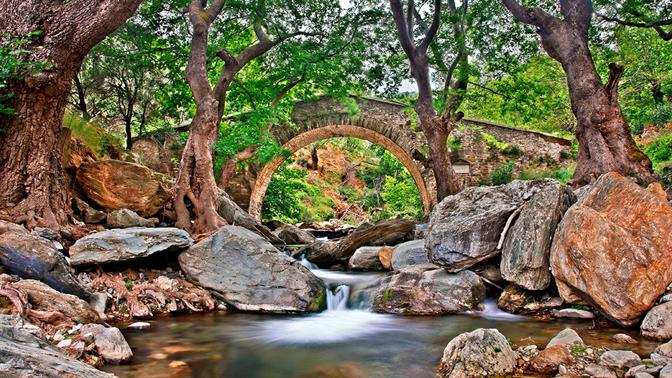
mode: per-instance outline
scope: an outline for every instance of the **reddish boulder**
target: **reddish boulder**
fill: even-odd
[[[585,196],[567,211],[556,231],[551,251],[551,268],[562,297],[568,302],[577,301],[577,296],[592,304],[607,317],[624,326],[630,326],[638,322],[639,318],[655,304],[672,280],[672,209],[661,186],[656,183],[644,189],[631,180],[614,173],[602,175]]]
[[[544,374],[551,374],[557,372],[560,364],[568,365],[572,363],[572,357],[570,352],[565,345],[555,345],[542,351],[533,358],[530,363],[530,370]]]
[[[82,165],[78,171],[76,180],[81,189],[89,200],[101,208],[110,211],[126,208],[134,211],[144,217],[151,217],[161,209],[171,197],[166,184],[162,175],[141,165],[115,160],[106,160]]]

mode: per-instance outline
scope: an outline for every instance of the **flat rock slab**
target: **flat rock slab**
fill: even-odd
[[[110,378],[114,375],[100,371],[84,363],[63,354],[60,349],[51,345],[46,339],[43,330],[26,322],[18,316],[0,315],[0,376],[7,377],[21,377],[52,378],[75,377],[100,378]]]
[[[500,267],[502,277],[509,282],[512,282],[528,290],[543,290],[549,287],[552,281],[552,276],[550,272],[550,251],[554,234],[557,226],[566,211],[575,201],[575,196],[569,187],[558,184],[551,184],[544,187],[525,204],[512,227],[508,231],[502,249],[502,257]]]
[[[637,323],[643,314],[651,308],[665,291],[672,280],[672,237],[672,210],[660,185],[655,183],[645,190],[630,179],[614,173],[608,173],[600,177],[585,196],[568,210],[557,229],[551,250],[551,266],[561,297],[571,303],[581,299],[586,300],[608,318],[624,326],[631,326]]]
[[[70,249],[70,261],[73,266],[96,265],[134,260],[150,256],[159,253],[167,253],[181,251],[191,246],[193,241],[190,235],[183,230],[175,228],[127,228],[108,230],[89,235],[77,241]]]
[[[59,292],[47,285],[37,280],[28,279],[26,280],[21,280],[10,285],[11,287],[19,289],[27,293],[28,301],[33,309],[44,311],[56,311],[60,312],[67,317],[77,323],[85,323],[100,322],[99,314],[84,300],[76,296]]]
[[[612,350],[604,353],[600,356],[600,363],[607,366],[615,368],[630,368],[640,364],[641,359],[638,355],[631,351],[619,350]]]
[[[53,243],[49,240],[26,233],[14,231],[8,231],[0,235],[0,265],[10,272],[23,278],[39,280],[61,292],[75,295],[81,298],[88,298],[92,291],[83,285],[74,275],[64,256],[54,247]]]
[[[456,272],[471,267],[479,262],[490,258],[498,254],[497,246],[502,232],[510,215],[520,206],[542,188],[547,185],[558,185],[552,180],[526,181],[517,180],[505,185],[485,187],[470,187],[459,193],[445,198],[435,206],[431,214],[425,238],[425,246],[430,262],[443,267],[450,272]]]
[[[485,287],[479,276],[472,272],[467,270],[457,273],[449,273],[435,265],[428,264],[410,267],[396,271],[385,279],[381,288],[374,294],[372,310],[376,312],[410,315],[433,315],[459,313],[472,309],[485,298]]]
[[[199,285],[218,294],[224,301],[239,310],[284,313],[318,311],[324,308],[326,301],[326,295],[324,283],[296,260],[280,252],[267,241],[253,232],[239,226],[225,226],[212,235],[206,238],[179,255],[180,266],[187,278]]]
[[[359,247],[348,261],[348,269],[354,271],[382,271],[386,270],[379,257],[379,252],[381,248],[387,248],[385,247]]]

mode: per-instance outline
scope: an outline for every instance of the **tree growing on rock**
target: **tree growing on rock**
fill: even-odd
[[[40,224],[56,228],[67,223],[69,210],[67,186],[61,164],[60,148],[61,127],[72,80],[89,51],[134,13],[142,0],[80,0],[62,1],[28,0],[24,1],[2,0],[0,4],[3,10],[0,16],[0,38],[21,38],[30,35],[30,42],[21,47],[26,50],[23,58],[33,62],[40,62],[43,68],[38,72],[30,72],[20,77],[9,79],[9,90],[15,95],[8,104],[15,110],[10,114],[0,114],[0,122],[4,130],[0,135],[0,217],[11,221],[25,223],[30,227]]]
[[[608,65],[610,73],[607,83],[603,84],[595,66],[588,44],[588,37],[593,11],[592,0],[559,1],[559,17],[540,9],[523,6],[517,0],[500,0],[516,19],[535,28],[536,33],[541,37],[541,44],[550,57],[560,62],[565,72],[569,91],[571,108],[577,122],[575,134],[579,144],[576,168],[573,179],[574,185],[583,185],[593,182],[604,173],[614,171],[627,176],[634,176],[646,183],[655,181],[658,177],[653,173],[651,161],[638,148],[631,135],[629,126],[622,113],[618,100],[618,82],[625,68],[612,64]]]
[[[415,40],[416,31],[414,25],[418,11],[413,0],[409,0],[405,10],[402,0],[389,0],[400,43],[409,61],[411,74],[416,83],[418,91],[418,97],[414,107],[419,119],[419,125],[424,134],[428,144],[432,169],[434,173],[437,186],[437,200],[439,201],[448,195],[458,193],[461,189],[460,183],[452,167],[447,144],[447,139],[455,124],[462,117],[462,113],[456,112],[459,105],[459,98],[452,98],[452,105],[447,105],[445,110],[440,116],[434,107],[431,83],[432,79],[430,75],[428,50],[439,29],[441,21],[441,0],[435,0],[431,25],[423,27],[422,38],[418,44]],[[466,82],[459,80],[452,84],[449,78],[447,86],[456,85],[455,89],[466,86]],[[456,25],[455,33],[463,37],[464,25]],[[458,56],[455,61],[454,67],[465,64],[465,59]],[[455,4],[451,0],[452,10],[455,16],[459,18]],[[462,5],[465,15],[467,4],[466,0]]]

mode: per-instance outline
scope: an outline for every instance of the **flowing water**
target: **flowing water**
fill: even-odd
[[[496,328],[514,342],[533,342],[542,347],[552,337],[567,326],[574,328],[589,345],[616,347],[610,339],[616,333],[624,333],[621,329],[596,329],[591,321],[542,321],[503,312],[497,308],[493,299],[485,301],[483,310],[458,315],[435,317],[405,317],[373,313],[366,310],[366,289],[381,275],[337,272],[316,269],[312,265],[313,272],[325,282],[330,289],[327,300],[329,309],[319,314],[305,315],[274,315],[231,313],[220,313],[163,318],[152,322],[152,328],[144,331],[125,331],[125,336],[136,354],[131,364],[104,368],[122,377],[233,377],[237,378],[326,377],[432,377],[447,343],[456,335],[479,328]],[[633,349],[640,354],[650,353],[656,344],[641,340]],[[637,339],[637,332],[628,333]]]

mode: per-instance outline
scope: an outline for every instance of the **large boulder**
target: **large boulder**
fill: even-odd
[[[228,224],[233,225],[240,226],[260,235],[273,244],[283,244],[283,241],[279,238],[268,228],[260,223],[256,220],[233,201],[224,191],[219,191],[219,201],[218,214],[227,221]]]
[[[643,336],[649,338],[659,340],[668,340],[672,339],[672,302],[666,302],[654,307],[647,313],[641,325],[641,331]]]
[[[374,294],[372,310],[376,312],[412,315],[437,315],[463,312],[475,308],[485,297],[485,287],[479,276],[472,272],[467,270],[456,273],[451,273],[430,264],[405,268],[397,271],[386,279],[386,283]]]
[[[631,180],[613,172],[600,177],[593,186],[592,190],[568,210],[557,229],[551,249],[551,267],[561,296],[568,302],[584,299],[596,307],[607,317],[624,326],[636,324],[642,315],[652,307],[672,280],[672,208],[667,202],[665,193],[659,184],[653,184],[646,190]]]
[[[179,263],[186,276],[197,284],[218,294],[229,304],[239,310],[248,311],[277,312],[296,312],[319,311],[324,307],[326,299],[324,283],[296,260],[281,253],[263,238],[242,227],[234,226],[225,226],[178,256]]]
[[[316,238],[311,233],[300,228],[294,225],[288,224],[283,224],[274,231],[278,238],[288,245],[306,245],[310,244],[314,242]]]
[[[501,234],[510,215],[527,200],[531,198],[542,187],[554,184],[554,180],[524,181],[517,180],[505,185],[485,187],[471,187],[466,189],[458,194],[446,197],[435,207],[431,214],[425,238],[425,245],[429,259],[433,263],[443,267],[450,272],[456,272],[470,267],[481,261],[491,258],[500,252],[497,247]]]
[[[449,342],[444,351],[436,376],[454,378],[470,377],[503,376],[512,375],[516,366],[517,355],[512,349],[505,336],[495,329],[486,329],[480,328],[471,332],[460,334]]]
[[[74,295],[61,293],[53,289],[49,286],[39,281],[28,279],[12,283],[11,287],[18,289],[26,293],[28,301],[33,309],[38,309],[42,311],[58,311],[75,322],[80,323],[91,323],[100,321],[99,314],[85,301]]]
[[[416,240],[403,243],[396,246],[392,255],[391,265],[393,270],[399,270],[410,266],[428,264],[430,263],[424,246],[424,239]]]
[[[354,271],[382,271],[386,270],[379,257],[379,250],[386,247],[360,247],[355,252],[348,262],[348,269]]]
[[[114,375],[100,371],[84,363],[63,354],[60,349],[52,345],[46,340],[46,336],[42,330],[26,322],[18,316],[0,315],[0,376],[10,378],[17,377],[53,378],[74,377],[107,378],[114,377]]]
[[[504,279],[528,290],[544,290],[550,286],[552,279],[550,271],[550,250],[554,233],[558,224],[567,210],[575,201],[575,196],[569,187],[557,184],[553,184],[545,187],[524,204],[519,216],[512,227],[508,231],[503,246],[500,266],[501,274]]]
[[[192,246],[192,239],[188,233],[180,229],[174,228],[127,228],[125,229],[114,229],[92,234],[78,240],[70,249],[70,261],[73,266],[98,265],[133,260],[150,256],[159,253],[177,252]]]
[[[14,230],[0,234],[0,265],[9,272],[13,273],[23,278],[40,280],[55,289],[61,292],[75,295],[86,300],[91,294],[91,290],[82,284],[74,275],[64,256],[55,248],[52,241],[21,231]]]
[[[115,160],[106,160],[82,165],[77,172],[76,180],[79,187],[89,200],[99,207],[109,211],[125,208],[132,210],[144,217],[150,217],[155,214],[164,206],[171,196],[164,178],[161,174],[153,171],[142,165]]]

